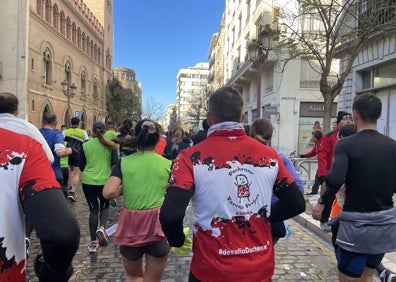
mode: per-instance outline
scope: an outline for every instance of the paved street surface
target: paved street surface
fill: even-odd
[[[291,236],[280,240],[276,246],[276,269],[272,281],[338,281],[337,276],[336,261],[330,244],[325,240],[307,228],[291,219],[289,223],[293,232]],[[77,202],[69,204],[79,220],[81,231],[80,247],[74,259],[74,273],[70,281],[98,281],[102,282],[119,281],[125,281],[124,273],[118,249],[112,245],[112,239],[110,236],[110,244],[106,247],[99,247],[97,254],[88,254],[87,247],[90,241],[88,227],[88,222],[89,212],[87,204],[80,188],[77,192]],[[190,256],[177,256],[171,251],[162,281],[171,282],[180,282],[188,280]],[[30,249],[31,258],[28,262],[28,275],[30,276],[31,282],[39,280],[34,276],[32,268],[33,259],[38,252],[38,241],[33,233],[31,241],[32,245]],[[110,216],[107,228],[116,222],[119,210],[122,204],[122,199],[118,199],[118,203],[117,207],[110,207]],[[186,216],[186,225],[190,224],[190,217]]]

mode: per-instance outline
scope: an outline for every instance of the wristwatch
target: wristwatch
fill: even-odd
[[[317,203],[320,204],[324,204],[323,199],[321,197],[319,198]]]

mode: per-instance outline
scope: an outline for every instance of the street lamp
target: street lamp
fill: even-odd
[[[73,98],[76,93],[77,86],[73,83],[70,84],[70,83],[65,80],[61,83],[62,87],[62,90],[64,94],[67,98],[67,119],[66,121],[67,127],[70,127],[70,99]]]
[[[263,64],[264,62],[268,57],[269,52],[272,48],[272,37],[267,27],[258,34],[258,38],[256,39],[251,40],[251,41],[248,46],[248,51],[250,60],[252,61],[254,65],[258,66]]]
[[[258,38],[251,41],[248,46],[249,58],[253,62],[253,66],[258,67],[257,78],[257,118],[259,118],[261,114],[261,79],[262,67],[264,63],[268,58],[269,52],[272,48],[272,36],[269,30],[269,26],[266,26],[263,30],[258,33]]]

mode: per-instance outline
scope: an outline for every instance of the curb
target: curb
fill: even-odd
[[[310,216],[312,215],[306,214],[305,212],[293,218],[293,220],[308,229],[321,238],[330,244],[332,244],[331,239],[331,232],[325,232],[321,229],[320,224],[320,222],[315,220]]]

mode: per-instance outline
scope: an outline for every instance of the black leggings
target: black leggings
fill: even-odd
[[[96,232],[99,226],[105,227],[106,223],[108,219],[109,207],[109,200],[105,199],[102,194],[104,185],[94,185],[82,184],[83,191],[88,204],[90,210],[89,223],[89,228],[90,232],[91,240],[92,241],[96,240]]]

